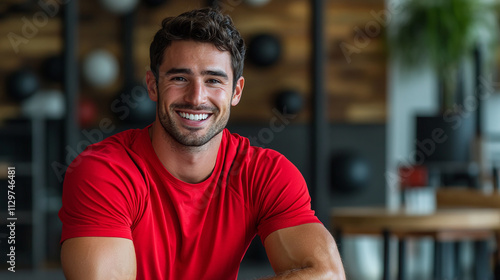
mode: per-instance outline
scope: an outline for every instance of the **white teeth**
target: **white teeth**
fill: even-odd
[[[208,114],[190,114],[182,112],[179,112],[179,115],[183,118],[196,121],[203,120],[207,119],[208,118]]]

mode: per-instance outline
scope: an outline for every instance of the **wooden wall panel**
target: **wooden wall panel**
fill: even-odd
[[[311,116],[310,99],[311,95],[310,62],[312,43],[310,33],[310,0],[273,0],[263,7],[252,7],[242,1],[230,0],[221,0],[228,14],[232,16],[233,20],[248,44],[251,37],[262,32],[275,34],[282,40],[283,52],[280,61],[271,67],[261,68],[246,62],[244,73],[246,80],[244,93],[241,103],[232,110],[232,122],[268,123],[273,116],[274,100],[278,91],[285,89],[295,89],[301,92],[304,100],[304,110],[295,118],[293,122],[305,123],[310,121]],[[386,62],[384,41],[382,32],[376,36],[370,38],[370,43],[359,52],[351,55],[351,63],[347,62],[340,46],[341,43],[355,45],[356,32],[354,28],[364,28],[367,23],[374,20],[371,11],[379,11],[384,9],[384,0],[328,0],[326,4],[325,16],[326,56],[328,66],[325,73],[329,118],[330,122],[355,123],[372,123],[385,122],[386,110]],[[19,53],[15,54],[11,45],[6,38],[8,32],[22,33],[23,23],[22,16],[29,18],[41,8],[35,6],[32,11],[21,14],[9,13],[0,18],[0,55],[2,59],[0,66],[0,102],[11,107],[18,104],[5,96],[5,75],[26,64],[40,71],[40,62],[47,56],[62,52],[63,45],[60,12],[49,20],[27,44],[21,45]],[[121,18],[103,9],[98,0],[80,1],[79,62],[91,51],[97,49],[105,49],[115,55],[123,67],[122,34]],[[135,74],[137,82],[143,80],[149,65],[149,45],[163,18],[175,15],[187,10],[204,6],[207,1],[195,1],[169,0],[166,5],[156,8],[151,8],[141,3],[136,14],[134,33],[134,50]],[[120,96],[123,82],[123,70],[118,80],[106,89],[94,89],[81,80],[81,94],[95,99],[99,105],[102,117],[116,117],[110,110],[110,103]],[[5,0],[0,5],[0,12],[8,9],[10,5],[21,2],[18,0]]]
[[[27,1],[17,0],[2,0],[0,3],[0,56],[1,60],[0,67],[0,124],[5,119],[19,116],[20,112],[20,108],[19,103],[8,97],[6,93],[6,83],[9,76],[14,70],[24,67],[29,67],[36,71],[40,71],[40,65],[42,58],[58,53],[62,51],[62,39],[60,35],[62,28],[59,18],[44,14],[37,14],[41,10],[39,6],[35,5],[27,5],[24,10],[13,11],[12,6],[21,4]],[[39,18],[37,15],[43,15]]]
[[[386,118],[386,85],[387,76],[386,49],[384,37],[384,22],[378,22],[374,14],[385,10],[384,1],[372,0],[328,0],[326,31],[326,37],[328,53],[327,86],[330,107],[329,114],[331,120],[352,123],[384,123]]]

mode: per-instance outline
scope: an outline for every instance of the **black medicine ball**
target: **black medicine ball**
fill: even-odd
[[[330,166],[331,186],[333,191],[350,193],[362,190],[368,186],[370,178],[370,166],[366,158],[354,152],[344,151],[336,154],[332,157]]]
[[[279,93],[276,98],[275,103],[276,106],[279,111],[285,114],[295,114],[299,113],[302,109],[303,105],[303,99],[301,95],[298,91],[294,90],[284,90]]]
[[[262,67],[266,67],[270,66],[274,64],[281,58],[282,48],[280,40],[275,35],[269,34],[259,34],[252,38],[248,46],[248,57],[251,62],[256,65]]]
[[[28,69],[21,69],[14,72],[7,77],[7,94],[15,100],[20,101],[29,97],[35,93],[39,89],[40,85],[38,77],[36,76],[34,72]]]

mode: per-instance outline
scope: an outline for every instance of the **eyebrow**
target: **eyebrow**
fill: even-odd
[[[179,74],[193,74],[193,73],[190,69],[186,68],[171,68],[165,73],[166,75]]]
[[[228,75],[223,71],[213,70],[204,70],[206,71],[202,71],[201,74],[204,75],[217,76],[223,78],[227,80],[228,79]]]
[[[168,75],[181,74],[185,74],[192,75],[193,73],[191,69],[185,68],[171,68],[164,74]],[[225,79],[228,80],[228,76],[224,71],[216,70],[205,70],[200,73],[203,75],[217,76]]]

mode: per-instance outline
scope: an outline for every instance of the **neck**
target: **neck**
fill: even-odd
[[[187,183],[200,183],[210,176],[215,166],[218,152],[222,136],[222,132],[217,135],[204,145],[199,147],[191,147],[180,144],[167,133],[159,122],[155,121],[149,129],[150,136],[154,150],[160,161],[167,170],[176,178]]]

